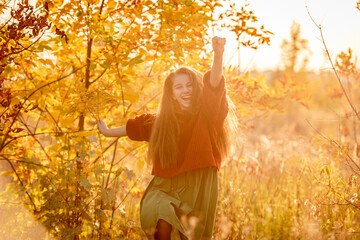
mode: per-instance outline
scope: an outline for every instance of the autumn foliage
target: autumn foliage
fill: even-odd
[[[220,1],[173,0],[169,1],[136,0],[130,1],[98,0],[56,1],[38,0],[34,6],[27,0],[16,1],[15,6],[4,0],[0,3],[0,11],[7,19],[0,27],[0,104],[0,170],[9,183],[2,191],[0,198],[9,203],[8,195],[19,200],[52,237],[64,239],[144,239],[139,223],[139,200],[151,177],[151,167],[146,164],[147,145],[143,143],[132,142],[127,139],[105,139],[95,127],[95,120],[104,119],[111,128],[123,125],[128,118],[146,112],[155,112],[158,105],[162,83],[169,72],[182,65],[190,66],[204,72],[210,68],[212,54],[209,49],[211,27],[223,27],[233,32],[241,46],[254,48],[270,44],[271,32],[257,24],[257,18],[247,5],[223,9]],[[347,100],[336,79],[327,75],[313,81],[298,81],[300,75],[295,71],[290,75],[282,74],[271,81],[262,76],[239,75],[236,67],[228,66],[225,71],[228,93],[234,104],[234,113],[238,118],[238,131],[233,135],[236,147],[220,173],[221,179],[219,206],[216,220],[215,239],[257,239],[264,237],[279,239],[295,238],[304,239],[343,235],[346,239],[348,233],[357,231],[359,226],[358,211],[360,202],[357,197],[359,184],[359,145],[356,132],[359,120],[351,107],[343,107]],[[334,68],[344,78],[350,100],[355,106],[360,100],[356,94],[359,89],[359,74],[352,50],[338,54]],[[300,123],[296,115],[310,116],[310,112],[322,113],[330,98],[336,111],[342,111],[338,129],[334,126]],[[22,216],[7,211],[8,216],[13,215],[15,220],[7,222],[0,230],[0,236],[8,236],[6,224],[10,226],[21,221]],[[23,223],[14,230],[13,236],[27,239],[27,223]],[[228,18],[236,19],[228,24],[221,22]],[[292,127],[286,128],[284,122],[292,122]],[[339,129],[339,139],[334,137]]]

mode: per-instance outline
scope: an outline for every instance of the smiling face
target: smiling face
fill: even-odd
[[[177,101],[179,104],[181,109],[183,110],[187,110],[189,109],[191,104],[192,90],[193,88],[191,80],[187,74],[178,74],[174,76],[173,80],[172,89],[173,99]]]

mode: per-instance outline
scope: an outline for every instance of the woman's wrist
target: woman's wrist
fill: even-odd
[[[102,132],[102,134],[106,137],[120,137],[127,136],[126,129],[126,125],[116,128],[108,129],[104,129]]]
[[[222,71],[223,63],[223,52],[221,51],[216,51],[218,52],[214,52],[213,68],[221,69]]]
[[[109,133],[109,129],[104,129],[100,132],[106,137],[108,137]]]
[[[224,50],[217,50],[215,51],[214,52],[214,57],[223,57]]]

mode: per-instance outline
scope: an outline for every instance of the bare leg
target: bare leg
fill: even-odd
[[[157,224],[156,232],[154,236],[155,239],[158,240],[170,240],[171,236],[172,227],[169,223],[162,219],[159,219],[158,223]]]

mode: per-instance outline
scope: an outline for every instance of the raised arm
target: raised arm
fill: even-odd
[[[122,126],[117,128],[109,129],[104,121],[100,120],[98,121],[97,122],[98,128],[101,133],[105,136],[108,137],[120,137],[127,136],[126,129],[126,125]]]
[[[225,38],[218,37],[214,37],[213,39],[212,37],[212,46],[214,53],[214,58],[210,76],[210,83],[212,87],[217,88],[220,83],[223,72],[222,73],[223,67],[223,57],[224,47],[226,42]]]

